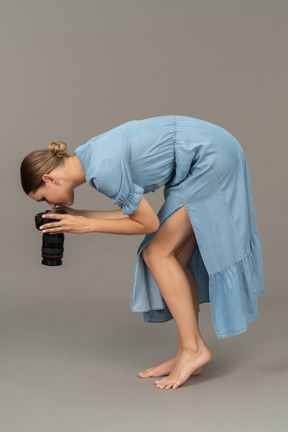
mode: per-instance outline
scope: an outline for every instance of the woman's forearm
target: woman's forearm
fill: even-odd
[[[77,214],[88,218],[95,219],[114,219],[129,218],[129,216],[124,214],[120,209],[119,210],[109,211],[97,211],[83,210],[79,210]]]
[[[116,234],[131,235],[142,234],[146,234],[154,232],[159,228],[159,225],[151,226],[146,226],[141,223],[134,220],[127,216],[127,217],[115,219],[97,219],[91,220],[91,223],[89,223],[90,228],[89,232],[98,232]]]
[[[159,218],[145,198],[143,197],[135,210],[130,215],[125,215],[121,210],[111,211],[101,211],[77,210],[64,206],[60,208],[65,212],[62,214],[53,214],[53,210],[49,216],[52,219],[60,219],[56,222],[50,222],[42,225],[43,233],[47,232],[52,234],[69,232],[74,233],[82,233],[97,232],[128,235],[139,234],[147,234],[156,232],[160,226]]]

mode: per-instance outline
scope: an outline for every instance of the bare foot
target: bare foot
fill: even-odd
[[[157,388],[165,389],[169,389],[171,388],[176,389],[181,385],[188,380],[188,378],[205,364],[209,362],[211,358],[211,354],[209,350],[206,345],[202,345],[197,352],[192,352],[182,351],[179,355],[175,364],[169,376],[160,380],[156,380],[155,383]]]
[[[179,354],[176,355],[176,356],[161,364],[155,367],[150,368],[143,371],[138,374],[140,378],[159,377],[167,375],[170,373],[177,362]],[[199,375],[202,371],[202,367],[200,367],[194,371],[191,375]]]

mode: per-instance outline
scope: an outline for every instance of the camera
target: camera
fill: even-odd
[[[62,265],[62,261],[64,248],[64,233],[59,233],[55,234],[43,233],[42,240],[42,264],[49,266],[57,266]],[[36,228],[41,231],[39,226],[49,223],[58,222],[60,219],[51,219],[42,217],[43,214],[48,214],[53,212],[47,210],[46,211],[39,213],[35,215],[35,220]],[[64,211],[56,211],[52,213],[59,214],[68,214]]]

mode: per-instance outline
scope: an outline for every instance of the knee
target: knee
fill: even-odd
[[[154,244],[149,244],[142,250],[141,254],[143,259],[145,263],[149,268],[152,267],[155,262],[159,263],[160,260],[165,258],[165,256],[152,245]]]
[[[143,259],[145,263],[149,268],[150,264],[150,263],[154,261],[154,255],[153,248],[147,246],[142,250],[141,254]]]

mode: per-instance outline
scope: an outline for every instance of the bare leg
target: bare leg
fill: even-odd
[[[189,281],[191,290],[192,291],[193,301],[195,308],[195,312],[197,316],[197,321],[198,323],[199,307],[199,300],[198,291],[195,278],[191,269],[189,265],[189,261],[192,255],[194,248],[196,244],[196,239],[194,234],[188,238],[181,250],[175,255],[177,259],[183,268]],[[161,364],[155,367],[150,368],[143,371],[139,373],[139,377],[143,378],[156,377],[164,376],[169,374],[172,370],[176,363],[181,351],[180,341],[178,336],[178,350],[176,356]],[[202,366],[192,373],[193,376],[198,375],[202,372]]]
[[[155,381],[156,387],[168,389],[178,387],[182,384],[194,373],[211,359],[211,354],[204,342],[199,331],[197,313],[198,308],[194,302],[189,280],[186,273],[176,257],[178,251],[182,249],[187,239],[193,235],[193,230],[185,207],[182,207],[168,219],[142,253],[143,258],[151,271],[163,297],[172,314],[178,330],[179,344],[176,363],[173,368],[169,376],[161,380]]]

